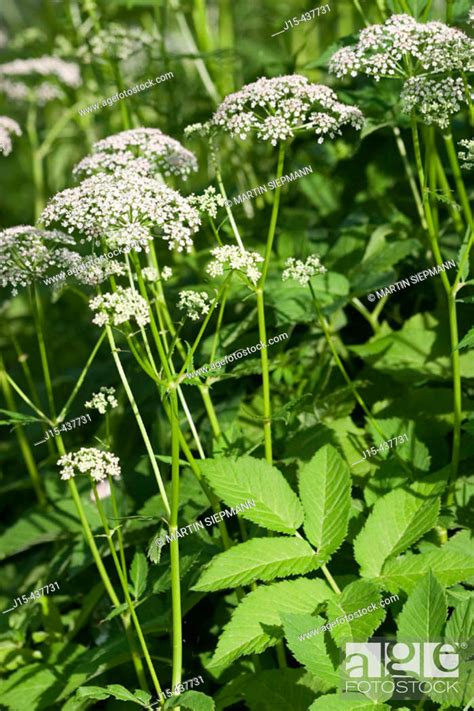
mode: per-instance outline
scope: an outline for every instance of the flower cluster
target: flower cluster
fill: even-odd
[[[57,57],[44,56],[39,58],[17,59],[0,65],[0,89],[11,99],[15,101],[23,101],[31,99],[42,105],[50,101],[64,96],[60,87],[78,88],[81,84],[81,78],[79,68],[77,64],[65,61]]]
[[[198,213],[183,196],[154,179],[141,176],[132,171],[126,171],[116,178],[106,174],[95,175],[81,182],[77,187],[65,190],[55,195],[47,205],[41,217],[45,224],[60,224],[69,234],[76,230],[88,240],[94,241],[104,237],[105,247],[120,248],[126,251],[143,247],[158,233],[167,243],[170,249],[190,251],[193,245],[192,236],[201,224]]]
[[[61,480],[68,480],[75,477],[76,473],[89,475],[96,482],[101,482],[109,477],[119,478],[121,473],[119,458],[111,453],[92,448],[83,447],[76,452],[63,455],[56,464],[60,467]]]
[[[474,42],[462,31],[437,21],[421,23],[405,13],[389,17],[384,24],[374,24],[362,30],[355,45],[341,48],[332,57],[329,63],[329,70],[340,78],[349,74],[355,76],[360,73],[373,77],[377,81],[383,77],[407,77],[407,63],[410,67],[409,74],[436,73],[472,68]]]
[[[459,159],[462,161],[462,167],[467,170],[474,168],[474,139],[468,139],[459,141],[459,146],[465,148],[465,151],[460,151],[458,154]]]
[[[225,202],[224,198],[220,194],[216,194],[215,187],[211,186],[206,189],[202,195],[197,195],[193,194],[189,196],[190,203],[198,209],[200,213],[205,213],[215,220],[218,208],[224,206]]]
[[[297,260],[294,258],[287,258],[285,265],[285,269],[282,274],[283,281],[290,279],[296,280],[299,284],[303,286],[307,285],[312,277],[318,274],[321,274],[327,271],[325,267],[320,263],[320,258],[316,255],[310,255],[305,261]]]
[[[74,276],[80,283],[89,286],[96,286],[112,276],[120,276],[126,273],[125,265],[115,260],[104,260],[89,258],[84,262],[82,258],[79,254],[75,253],[67,259],[70,263],[70,275]]]
[[[12,135],[21,136],[22,132],[17,122],[10,118],[5,116],[0,116],[0,155],[6,156],[10,154],[12,149],[12,142],[11,137]]]
[[[170,279],[173,275],[172,269],[170,267],[166,266],[162,269],[161,274],[161,276],[162,280],[166,281]]]
[[[458,112],[463,104],[467,104],[463,81],[460,77],[455,79],[451,77],[431,79],[423,76],[416,76],[406,80],[401,93],[401,109],[406,113],[414,112],[427,125],[435,124],[444,129],[449,127],[450,116]]]
[[[69,250],[66,245],[73,245],[75,241],[71,237],[56,230],[48,231],[22,225],[8,228],[0,231],[0,283],[2,287],[11,285],[13,295],[18,294],[18,287],[25,287],[37,279],[44,277],[51,268],[63,267],[74,259],[74,253]]]
[[[203,316],[209,312],[211,302],[207,293],[190,290],[183,290],[179,292],[179,300],[177,304],[178,309],[186,311],[186,316],[192,320],[198,320]]]
[[[332,138],[339,133],[344,125],[350,125],[359,130],[363,124],[363,115],[358,108],[344,104],[338,100],[336,93],[328,87],[309,82],[308,78],[295,74],[271,78],[262,78],[245,86],[241,90],[226,97],[212,117],[210,125],[245,140],[249,133],[255,131],[258,138],[263,141],[268,141],[273,145],[292,137],[300,130],[314,130],[321,144],[327,135]]]
[[[99,295],[90,300],[89,306],[96,314],[93,319],[93,323],[100,326],[111,324],[118,326],[133,318],[141,328],[150,322],[148,305],[145,299],[139,294],[130,288],[126,288],[119,286],[115,292]]]
[[[144,267],[141,272],[143,278],[146,282],[153,283],[157,282],[159,279],[159,274],[158,270],[154,267]]]
[[[85,408],[90,409],[96,409],[101,414],[105,414],[108,410],[116,408],[118,406],[118,402],[115,396],[115,388],[111,387],[101,386],[98,393],[93,393],[91,399],[85,403]]]
[[[259,270],[257,264],[264,261],[262,256],[256,252],[252,252],[242,249],[237,246],[227,245],[210,250],[214,258],[208,265],[207,270],[211,277],[223,276],[225,269],[236,270],[244,273],[251,282],[256,285],[261,275]]]
[[[116,174],[130,168],[136,173],[151,178],[160,172],[166,176],[176,175],[186,180],[190,173],[197,170],[197,160],[193,153],[186,149],[176,140],[166,135],[156,128],[136,128],[118,133],[96,142],[93,146],[91,155],[81,160],[74,170],[75,175],[90,175],[100,172]]]
[[[148,47],[151,47],[154,41],[153,37],[141,28],[131,26],[127,27],[120,24],[111,22],[106,28],[92,34],[89,41],[90,50],[93,56],[98,57],[106,57],[110,59],[126,60],[134,56],[139,52]],[[86,59],[88,52],[83,51]]]

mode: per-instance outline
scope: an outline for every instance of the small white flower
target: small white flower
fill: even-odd
[[[191,290],[183,290],[179,292],[179,300],[176,306],[181,310],[186,311],[186,316],[192,320],[198,320],[203,316],[209,312],[211,302],[210,298],[206,292],[199,292]]]
[[[317,129],[321,122],[321,117],[331,122],[331,135],[340,134],[343,125],[351,124],[356,130],[363,126],[363,116],[358,108],[348,106],[340,102],[335,92],[328,87],[312,83],[304,76],[295,74],[271,78],[263,77],[252,83],[244,86],[241,90],[227,96],[217,109],[208,125],[208,131],[212,128],[226,132],[243,140],[255,130],[258,139],[270,142],[273,146],[292,137],[297,133],[313,128]],[[321,142],[328,131],[316,131]]]
[[[106,247],[111,249],[120,248],[125,252],[131,249],[147,248],[148,242],[158,234],[167,242],[170,250],[190,252],[193,245],[192,237],[200,225],[199,214],[186,198],[157,180],[140,175],[129,169],[116,177],[102,173],[95,175],[83,181],[75,188],[64,190],[53,197],[42,213],[41,220],[46,224],[60,224],[67,233],[77,232],[88,240],[94,242],[102,238]]]
[[[459,146],[465,148],[465,151],[460,151],[458,154],[459,159],[463,162],[462,167],[467,170],[474,168],[474,139],[466,140],[468,139],[459,141]]]
[[[85,408],[90,409],[97,409],[100,414],[105,414],[109,409],[113,409],[118,406],[118,402],[115,397],[115,388],[111,387],[102,386],[97,393],[93,393],[90,400],[85,403]]]
[[[161,277],[163,281],[166,281],[170,279],[173,275],[172,269],[170,267],[166,266],[162,269],[161,273]]]
[[[307,285],[312,277],[318,274],[321,274],[327,271],[323,265],[321,265],[319,257],[316,255],[310,255],[305,261],[297,260],[294,258],[287,258],[285,265],[286,269],[283,271],[282,276],[283,281],[290,279],[296,280],[299,284],[303,286]]]
[[[21,136],[22,132],[17,122],[10,118],[5,116],[0,116],[0,155],[6,156],[10,154],[12,149],[12,142],[11,137],[12,135]]]
[[[467,104],[467,98],[465,94],[463,79],[459,78],[455,79],[451,77],[431,79],[420,76],[409,78],[404,84],[401,95],[402,110],[406,113],[415,111],[420,121],[428,125],[435,124],[444,129],[449,127],[451,116],[460,111],[463,104]]]
[[[0,285],[4,287],[11,284],[13,295],[17,293],[18,287],[25,287],[37,280],[46,276],[51,269],[67,268],[75,257],[75,253],[71,252],[66,246],[74,245],[74,238],[55,230],[48,231],[29,226],[20,225],[0,231]]]
[[[437,21],[422,23],[407,14],[400,14],[389,17],[384,24],[375,24],[361,30],[357,44],[339,50],[333,55],[329,63],[329,70],[340,78],[347,75],[355,76],[359,73],[371,76],[377,81],[383,77],[390,78],[407,76],[407,66],[410,66],[410,74],[449,72],[447,71],[469,69],[473,62],[473,40],[460,30]]]
[[[93,319],[93,323],[100,326],[107,324],[112,324],[118,326],[132,319],[136,321],[139,326],[143,327],[150,322],[149,311],[147,301],[139,294],[130,288],[126,288],[119,286],[115,292],[102,294],[97,296],[90,300],[89,306],[93,311],[97,312]]]
[[[216,219],[218,207],[224,206],[225,202],[224,198],[220,194],[216,194],[216,190],[212,185],[206,189],[202,195],[197,195],[193,194],[188,197],[189,202],[199,210],[199,212],[208,214],[211,218]]]
[[[142,276],[145,282],[154,283],[159,280],[159,275],[158,270],[154,267],[144,267],[141,271]]]
[[[184,147],[176,140],[168,136],[156,128],[137,128],[124,131],[110,136],[95,143],[92,148],[92,154],[83,159],[74,169],[74,175],[87,176],[101,172],[115,175],[132,168],[134,173],[151,178],[156,177],[161,173],[166,176],[175,175],[186,180],[190,173],[197,171],[197,160],[193,153]]]
[[[78,64],[67,62],[59,58],[46,55],[38,58],[18,59],[0,65],[0,89],[11,99],[15,101],[23,101],[31,99],[42,105],[54,99],[63,97],[62,87],[78,88],[82,83]]]
[[[91,34],[89,41],[91,52],[95,57],[104,57],[109,60],[112,58],[120,60],[126,60],[136,55],[145,49],[152,47],[156,39],[146,32],[141,27],[131,26],[124,26],[112,21],[105,28]],[[80,56],[88,57],[88,48],[81,48]]]
[[[244,274],[255,286],[262,275],[256,265],[264,261],[263,257],[256,252],[244,250],[237,246],[225,245],[225,246],[214,248],[211,252],[214,258],[208,265],[207,270],[211,277],[223,276],[225,269],[235,270]]]
[[[86,448],[84,447],[76,452],[64,455],[58,460],[57,464],[60,468],[61,479],[66,480],[74,478],[76,474],[85,474],[92,477],[95,482],[100,482],[107,479],[108,476],[119,478],[121,473],[119,458],[111,453],[99,450],[95,448]]]

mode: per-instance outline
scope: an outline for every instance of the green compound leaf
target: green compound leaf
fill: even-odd
[[[327,611],[331,626],[330,634],[340,647],[346,642],[365,642],[379,626],[386,616],[385,610],[379,605],[380,595],[376,585],[368,581],[359,580],[350,584],[343,590],[341,595],[328,602]],[[340,620],[336,625],[338,618],[342,618],[347,615],[348,619],[352,614],[354,619]],[[366,614],[362,614],[362,609],[372,607]]]
[[[130,572],[130,576],[133,586],[133,595],[137,601],[143,594],[146,588],[148,569],[148,565],[145,554],[143,552],[137,551],[134,556],[131,566]]]
[[[318,557],[325,563],[346,538],[351,501],[351,481],[349,468],[339,453],[333,446],[328,444],[322,447],[302,469],[299,478],[299,491],[304,510],[304,530],[310,542],[317,547]]]
[[[458,345],[457,349],[459,350],[463,348],[474,348],[474,327],[467,332]]]
[[[412,492],[400,489],[391,492],[377,501],[364,527],[357,537],[354,543],[354,551],[355,557],[360,566],[362,577],[378,577],[381,573],[384,563],[391,557],[402,552],[415,542],[435,525],[439,513],[440,503],[439,498],[432,495],[430,485],[418,485]]]
[[[241,656],[261,652],[277,643],[281,635],[279,628],[282,624],[280,613],[312,613],[320,603],[332,598],[334,594],[324,581],[301,578],[293,581],[285,581],[266,586],[262,586],[251,592],[242,600],[234,612],[230,621],[223,630],[210,666],[215,667],[225,667]]]
[[[447,616],[447,605],[445,592],[430,570],[413,590],[398,617],[397,622],[398,631],[397,638],[400,642],[407,641],[428,642],[435,641],[439,638]]]
[[[294,534],[303,522],[303,512],[300,502],[280,471],[265,461],[248,456],[243,456],[238,458],[223,458],[208,459],[200,462],[200,468],[203,475],[217,495],[229,506],[236,507],[250,499],[255,502],[255,506],[239,511],[243,517],[265,528],[283,533]]]
[[[215,707],[213,699],[204,693],[190,690],[192,691],[187,691],[180,695],[167,700],[163,708],[168,709],[179,707],[186,710],[193,711],[214,711]]]
[[[297,538],[276,537],[272,538],[257,538],[240,544],[214,557],[203,573],[193,589],[200,591],[213,591],[247,584],[258,580],[269,581],[277,578],[303,574],[318,567],[318,560],[310,546],[304,540]]]
[[[328,691],[338,686],[340,679],[334,668],[325,646],[324,632],[301,640],[300,636],[312,629],[319,627],[324,624],[324,619],[319,616],[314,616],[307,614],[296,614],[282,613],[281,618],[287,643],[295,658],[302,665],[314,676],[322,682],[322,691]]]
[[[447,623],[444,637],[447,641],[452,643],[467,642],[474,638],[474,595],[468,599],[459,603],[450,617]]]
[[[382,573],[377,581],[386,589],[392,592],[402,590],[410,593],[430,569],[441,584],[447,587],[466,580],[474,576],[474,557],[472,545],[468,532],[464,531],[454,536],[440,548],[436,548],[419,554],[408,553],[403,556],[389,561],[384,565]]]
[[[389,705],[372,701],[368,698],[359,694],[348,693],[343,695],[336,694],[326,695],[319,698],[309,707],[308,711],[378,711],[391,710]]]

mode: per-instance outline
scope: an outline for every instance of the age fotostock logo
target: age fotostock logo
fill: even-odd
[[[363,643],[346,643],[345,648],[346,656],[343,663],[343,691],[373,695],[384,694],[396,699],[418,699],[431,692],[442,693],[450,691],[457,691],[457,680],[459,676],[459,655],[455,645],[445,642],[400,642],[383,640]]]

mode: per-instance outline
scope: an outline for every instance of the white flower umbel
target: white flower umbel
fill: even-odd
[[[90,38],[89,43],[92,54],[96,57],[104,57],[109,60],[113,58],[121,60],[125,60],[135,56],[139,52],[147,48],[151,48],[156,39],[146,32],[141,27],[127,26],[112,22],[107,24],[106,28],[99,31],[94,31]]]
[[[474,168],[474,139],[466,140],[468,139],[459,141],[459,146],[465,149],[457,154],[459,158],[462,163],[462,167],[466,170],[470,170]]]
[[[100,482],[107,479],[108,475],[114,478],[119,478],[121,473],[120,463],[118,457],[109,452],[102,451],[95,448],[87,448],[83,447],[76,452],[65,454],[58,460],[57,464],[60,468],[61,480],[67,480],[73,478],[78,474],[84,474],[91,477],[96,482]]]
[[[377,81],[383,78],[404,77],[424,73],[439,73],[472,68],[474,57],[474,41],[460,30],[437,21],[422,23],[407,14],[390,16],[383,24],[375,24],[361,30],[357,44],[337,50],[329,61],[329,70],[340,78],[347,75],[356,76],[360,73],[372,77]]]
[[[0,65],[0,88],[12,101],[24,101],[30,99],[42,105],[50,101],[63,96],[63,87],[78,88],[82,83],[78,64],[65,61],[57,57],[43,56],[38,58],[18,59]]]
[[[68,233],[77,232],[88,240],[93,241],[103,238],[105,247],[127,250],[143,248],[157,234],[167,242],[170,250],[189,252],[193,245],[192,236],[197,230],[200,224],[199,214],[186,198],[154,179],[142,176],[130,170],[115,178],[111,175],[99,174],[86,179],[75,188],[67,189],[55,195],[50,201],[43,212],[41,219],[45,224],[58,224]]]
[[[166,135],[156,128],[135,128],[117,133],[99,141],[93,145],[91,155],[83,159],[74,169],[75,175],[89,175],[100,172],[115,174],[129,168],[144,176],[153,177],[160,173],[165,176],[176,175],[186,180],[190,173],[197,171],[197,160],[193,153],[186,149],[176,140]]]
[[[145,281],[151,283],[156,283],[159,279],[159,275],[158,270],[154,267],[144,267],[141,272],[144,280]]]
[[[304,76],[295,74],[271,78],[263,78],[245,86],[241,90],[226,97],[214,114],[209,125],[244,140],[252,131],[256,133],[258,139],[269,142],[273,145],[285,140],[304,130],[314,130],[320,143],[327,136],[332,138],[341,132],[343,126],[350,125],[359,130],[363,124],[363,115],[358,108],[341,103],[333,90],[326,86],[312,83]]]
[[[115,293],[107,293],[97,296],[90,300],[89,307],[96,313],[93,319],[93,323],[100,326],[107,324],[112,324],[118,326],[130,320],[135,320],[138,325],[142,327],[149,323],[150,319],[147,301],[142,296],[131,289],[118,286]]]
[[[73,263],[71,269],[72,275],[82,284],[89,286],[96,286],[100,284],[111,276],[120,276],[126,273],[126,266],[116,260],[110,260],[88,259],[84,261],[79,255],[75,254]]]
[[[467,20],[469,24],[474,25],[474,7],[469,10],[468,20]]]
[[[162,269],[161,274],[161,276],[162,280],[166,281],[170,279],[173,275],[173,272],[171,268],[167,266],[166,266]]]
[[[193,194],[189,196],[189,202],[198,209],[200,213],[205,213],[215,220],[217,214],[217,209],[224,206],[225,201],[221,194],[217,194],[214,186],[210,186],[200,195]]]
[[[179,300],[177,304],[178,308],[186,312],[186,316],[192,320],[198,320],[203,316],[209,312],[211,302],[210,298],[206,292],[199,292],[191,290],[183,290],[179,292]]]
[[[405,82],[401,94],[401,105],[404,112],[409,114],[414,111],[419,120],[428,125],[434,124],[443,129],[448,128],[450,123],[450,117],[461,109],[462,104],[467,104],[464,84],[461,78],[456,79],[449,77],[432,79],[422,76],[417,76],[409,79]]]
[[[12,149],[12,142],[11,135],[21,136],[22,132],[17,122],[10,118],[5,116],[0,116],[0,156],[6,156],[10,154]]]
[[[91,400],[85,402],[85,408],[90,409],[96,409],[100,414],[104,414],[109,410],[116,408],[118,406],[118,402],[115,396],[115,388],[111,387],[101,386],[98,393],[92,393]]]
[[[19,287],[25,287],[37,280],[48,275],[50,270],[57,272],[59,268],[67,268],[76,255],[68,249],[65,245],[74,245],[74,238],[55,230],[48,231],[22,225],[0,230],[0,283],[2,287],[11,286],[13,295],[17,293]]]
[[[294,279],[302,286],[307,285],[312,277],[318,274],[321,274],[327,271],[325,267],[320,263],[320,258],[316,255],[311,255],[304,261],[298,260],[294,258],[287,258],[285,265],[285,269],[282,274],[283,281],[290,279]]]
[[[225,246],[214,248],[211,252],[214,258],[208,265],[207,270],[211,277],[222,276],[226,270],[235,270],[243,273],[255,286],[262,275],[257,265],[265,260],[259,253],[243,250],[239,246],[225,245]]]

